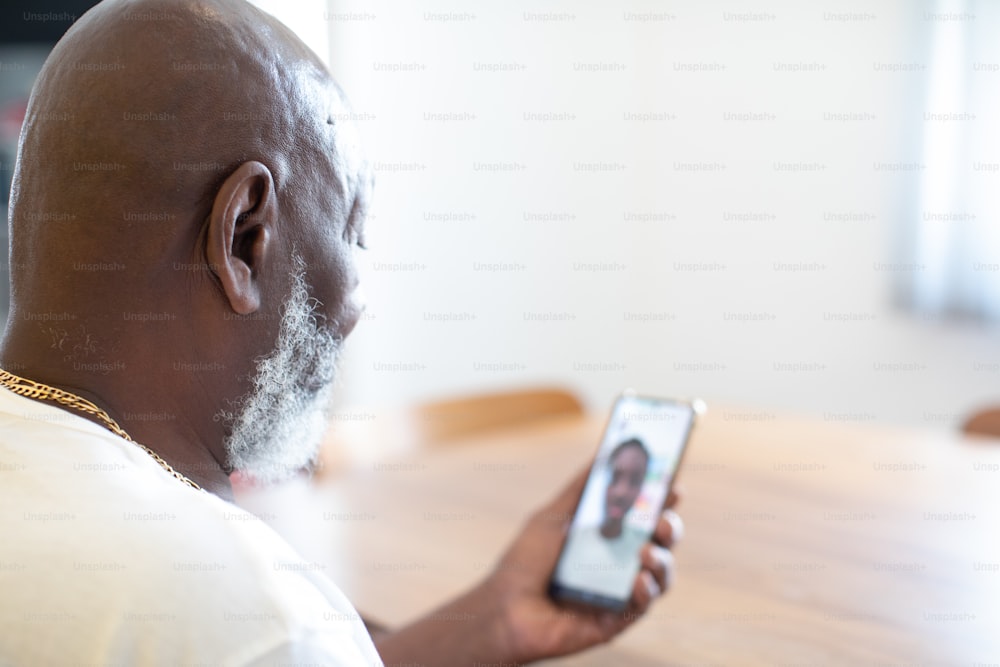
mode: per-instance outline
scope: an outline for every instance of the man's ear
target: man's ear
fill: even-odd
[[[261,299],[258,274],[272,246],[272,236],[277,220],[277,204],[272,174],[264,164],[253,160],[241,164],[225,179],[215,198],[208,222],[206,244],[206,257],[210,270],[217,276],[233,310],[239,314],[248,314],[259,310]]]

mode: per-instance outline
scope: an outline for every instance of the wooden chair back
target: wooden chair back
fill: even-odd
[[[486,431],[514,426],[542,418],[583,414],[584,408],[580,400],[571,392],[557,388],[536,388],[492,393],[454,399],[430,402],[417,406],[412,412],[412,424],[415,429],[418,443],[428,445],[444,443]]]

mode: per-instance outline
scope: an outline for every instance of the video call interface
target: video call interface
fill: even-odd
[[[650,538],[678,465],[691,424],[693,412],[690,405],[640,397],[625,396],[616,403],[567,538],[567,542],[555,574],[556,582],[563,587],[617,600],[627,599],[639,567],[639,551]]]

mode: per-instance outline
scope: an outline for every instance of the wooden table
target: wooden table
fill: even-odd
[[[640,623],[610,645],[556,663],[568,665],[972,665],[1000,663],[1000,442],[861,424],[778,416],[764,411],[716,410],[706,417],[696,433],[680,479],[687,534],[676,552],[678,577],[671,592]],[[307,558],[318,560],[362,612],[397,625],[429,609],[483,577],[528,513],[549,498],[593,454],[604,417],[551,420],[453,444],[401,454],[335,479],[243,500],[287,536]]]

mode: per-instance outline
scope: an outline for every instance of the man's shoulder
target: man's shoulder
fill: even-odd
[[[9,649],[22,656],[37,657],[33,647],[10,648],[44,630],[45,637],[85,656],[106,650],[108,656],[133,656],[137,662],[166,664],[168,654],[184,662],[179,646],[237,664],[250,663],[259,656],[325,645],[351,654],[367,639],[352,606],[323,574],[322,565],[306,563],[286,542],[255,516],[206,492],[188,488],[132,452],[130,443],[114,444],[98,458],[86,456],[82,448],[72,463],[52,454],[22,456],[24,449],[6,448],[11,463],[0,488],[0,529],[6,535],[0,553],[0,586],[6,593],[0,614],[0,658]],[[63,445],[88,446],[85,436]],[[158,654],[155,660],[141,659],[147,650]]]
[[[156,472],[113,462],[96,467],[84,462],[76,484],[63,484],[57,496],[45,485],[38,493],[31,482],[9,485],[0,495],[9,512],[0,523],[7,536],[16,538],[16,544],[7,554],[26,563],[38,558],[78,580],[97,579],[106,587],[127,586],[130,600],[170,599],[174,591],[185,591],[201,600],[186,612],[194,616],[247,607],[258,609],[292,607],[308,600],[285,601],[288,597],[307,595],[315,589],[321,566],[310,567],[282,538],[256,516],[205,491],[195,490],[172,478],[164,479]]]

